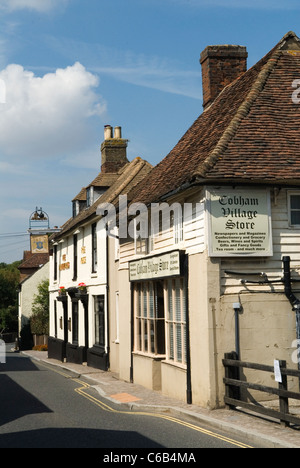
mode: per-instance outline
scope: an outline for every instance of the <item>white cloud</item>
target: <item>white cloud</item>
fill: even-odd
[[[8,66],[0,72],[0,79],[6,88],[6,104],[0,104],[0,153],[17,157],[38,158],[42,159],[50,155],[54,156],[67,151],[74,151],[87,142],[88,126],[89,119],[94,116],[101,116],[105,111],[105,104],[95,90],[100,83],[97,76],[87,71],[84,66],[77,62],[72,66],[62,69],[58,69],[53,73],[48,73],[41,77],[36,76],[32,71],[25,70],[22,66],[13,64]]]
[[[45,13],[58,7],[62,7],[62,6],[66,5],[69,0],[1,0],[0,9],[6,11],[10,12],[23,9],[27,9],[35,11],[42,13]]]

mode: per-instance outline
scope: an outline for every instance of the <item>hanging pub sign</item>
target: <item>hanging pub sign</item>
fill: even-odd
[[[48,236],[46,235],[32,235],[30,236],[31,242],[31,252],[34,253],[49,253]]]
[[[271,216],[270,193],[266,190],[216,188],[207,190],[209,229],[209,256],[273,256],[271,225]]]
[[[134,281],[152,279],[169,277],[174,276],[179,276],[181,273],[181,255],[180,251],[173,251],[168,253],[129,262],[129,280]]]

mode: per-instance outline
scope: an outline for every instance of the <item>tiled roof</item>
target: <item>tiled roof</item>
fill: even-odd
[[[117,174],[117,177],[115,181],[97,201],[91,206],[83,210],[75,217],[70,219],[62,226],[62,230],[56,235],[52,236],[51,240],[55,241],[61,239],[84,223],[96,217],[96,212],[100,203],[111,203],[117,205],[119,197],[119,195],[126,194],[133,189],[133,187],[141,181],[151,171],[152,167],[148,162],[138,157],[132,161],[124,165]]]
[[[300,79],[300,41],[293,32],[289,32],[268,54],[239,78],[225,88],[208,109],[203,112],[173,149],[130,194],[132,200],[147,203],[153,202],[166,195],[195,183],[231,182],[238,183],[261,183],[300,184],[300,104],[296,104],[292,98],[294,80]]]
[[[73,198],[72,202],[76,200],[81,201],[86,201],[86,189],[87,188],[83,187],[76,197]]]
[[[32,254],[28,255],[27,255],[26,259],[19,265],[18,269],[21,270],[26,269],[39,268],[41,264],[42,265],[45,265],[49,260],[49,254],[47,253],[40,253]]]
[[[96,178],[89,184],[89,188],[90,186],[99,187],[110,187],[118,178],[118,173],[104,173],[100,172]]]

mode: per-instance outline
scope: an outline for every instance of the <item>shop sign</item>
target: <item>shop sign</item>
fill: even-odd
[[[272,244],[271,223],[270,193],[266,190],[239,189],[218,188],[207,190],[209,227],[209,252],[210,256],[273,256]]]
[[[135,261],[129,262],[129,277],[130,281],[144,280],[151,279],[162,278],[174,276],[179,276],[181,272],[180,251],[173,251],[173,252],[142,259]]]

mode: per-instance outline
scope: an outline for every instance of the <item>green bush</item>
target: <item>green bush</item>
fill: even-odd
[[[32,307],[32,314],[30,318],[30,323],[31,333],[38,335],[49,335],[49,280],[43,280],[38,286],[38,293],[39,294],[35,295]]]

